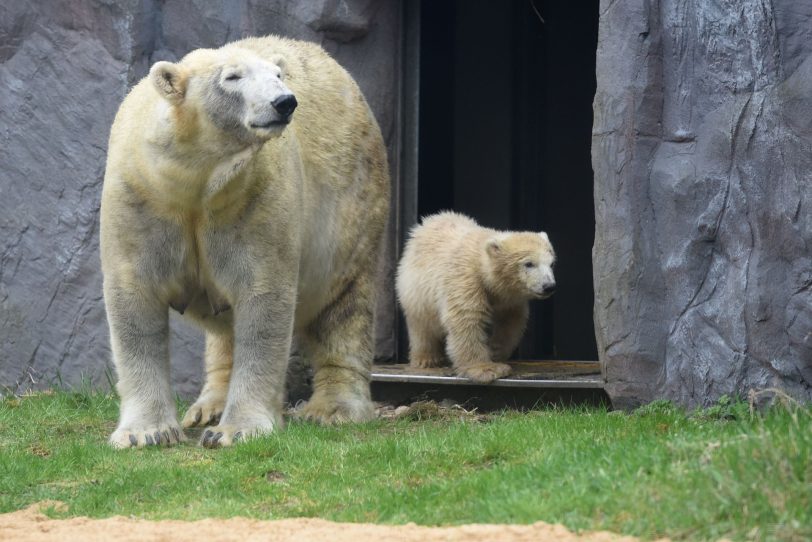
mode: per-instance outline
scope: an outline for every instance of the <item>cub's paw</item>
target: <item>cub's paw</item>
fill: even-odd
[[[162,424],[150,427],[140,428],[119,428],[114,431],[109,440],[110,444],[115,448],[121,449],[133,447],[158,446],[170,446],[184,442],[186,438],[181,428],[176,424]]]
[[[299,418],[328,425],[335,424],[364,422],[375,418],[375,408],[371,401],[362,397],[354,397],[342,398],[328,397],[314,393],[310,400],[293,414]]]
[[[187,411],[182,421],[182,426],[186,428],[198,426],[214,425],[218,424],[222,415],[225,405],[226,398],[225,394],[210,393],[203,393],[191,407]]]
[[[479,383],[488,383],[500,378],[502,378],[510,374],[512,368],[508,365],[503,363],[497,363],[487,362],[458,368],[456,373],[460,376]]]
[[[428,355],[422,356],[418,356],[416,355],[410,359],[410,366],[414,368],[429,368],[440,367],[444,365],[446,360],[441,356],[432,356]]]

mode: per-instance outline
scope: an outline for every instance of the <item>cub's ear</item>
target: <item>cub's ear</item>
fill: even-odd
[[[288,68],[287,62],[284,56],[280,54],[275,54],[270,56],[270,62],[274,64],[280,68],[282,78],[288,74],[287,66]]]
[[[549,244],[550,242],[547,234],[545,233],[547,232],[539,232],[539,236],[546,242]]]
[[[489,256],[493,257],[497,255],[501,252],[502,248],[499,239],[494,237],[488,240],[486,244],[486,250]]]
[[[172,104],[178,104],[182,102],[184,98],[188,80],[188,76],[183,68],[179,65],[164,61],[159,61],[153,65],[150,70],[149,77],[161,96]]]

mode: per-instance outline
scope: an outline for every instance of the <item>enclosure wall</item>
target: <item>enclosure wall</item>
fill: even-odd
[[[723,394],[746,393],[749,389],[777,386],[806,399],[812,398],[812,105],[812,2],[801,0],[692,1],[688,0],[605,0],[601,2],[592,152],[595,181],[596,238],[593,252],[596,332],[609,392],[616,404],[623,406],[659,398],[673,399],[687,405],[707,404]]]

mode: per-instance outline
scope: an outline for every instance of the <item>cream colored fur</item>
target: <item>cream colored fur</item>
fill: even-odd
[[[433,367],[442,365],[447,355],[458,374],[478,382],[487,382],[509,375],[510,367],[504,363],[516,348],[526,326],[529,300],[550,297],[556,283],[552,271],[555,255],[546,233],[502,232],[478,226],[475,221],[461,214],[445,212],[425,218],[411,233],[399,265],[396,283],[398,297],[406,318],[410,343],[410,364],[415,367]]]
[[[116,448],[182,441],[169,382],[168,310],[171,306],[206,329],[206,384],[184,419],[184,426],[215,424],[201,438],[205,446],[221,446],[281,427],[284,381],[293,333],[315,370],[314,394],[301,415],[322,422],[361,421],[374,415],[369,393],[375,277],[380,244],[389,206],[389,181],[384,142],[370,110],[353,79],[317,45],[273,37],[245,39],[214,50],[195,50],[177,63],[158,62],[123,102],[112,127],[101,209],[101,248],[105,298],[121,403],[120,421],[110,440]],[[292,93],[299,105],[289,117],[279,104]]]

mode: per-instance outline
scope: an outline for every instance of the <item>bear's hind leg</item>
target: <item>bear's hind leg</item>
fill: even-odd
[[[302,418],[327,424],[365,421],[374,418],[374,408],[370,394],[370,373],[373,354],[372,340],[374,295],[374,286],[368,272],[352,282],[307,328],[302,335],[301,346],[306,357],[314,367],[313,393],[310,399],[297,413]]]
[[[406,318],[409,337],[409,364],[415,368],[426,368],[439,367],[445,365],[444,344],[444,331],[441,325],[437,320],[426,317],[422,318],[407,315]]]
[[[223,330],[213,331],[209,330],[206,334],[206,343],[205,360],[206,378],[204,386],[199,396],[193,405],[187,411],[182,422],[183,427],[214,425],[218,423],[225,407],[232,367],[234,342],[233,330]]]

